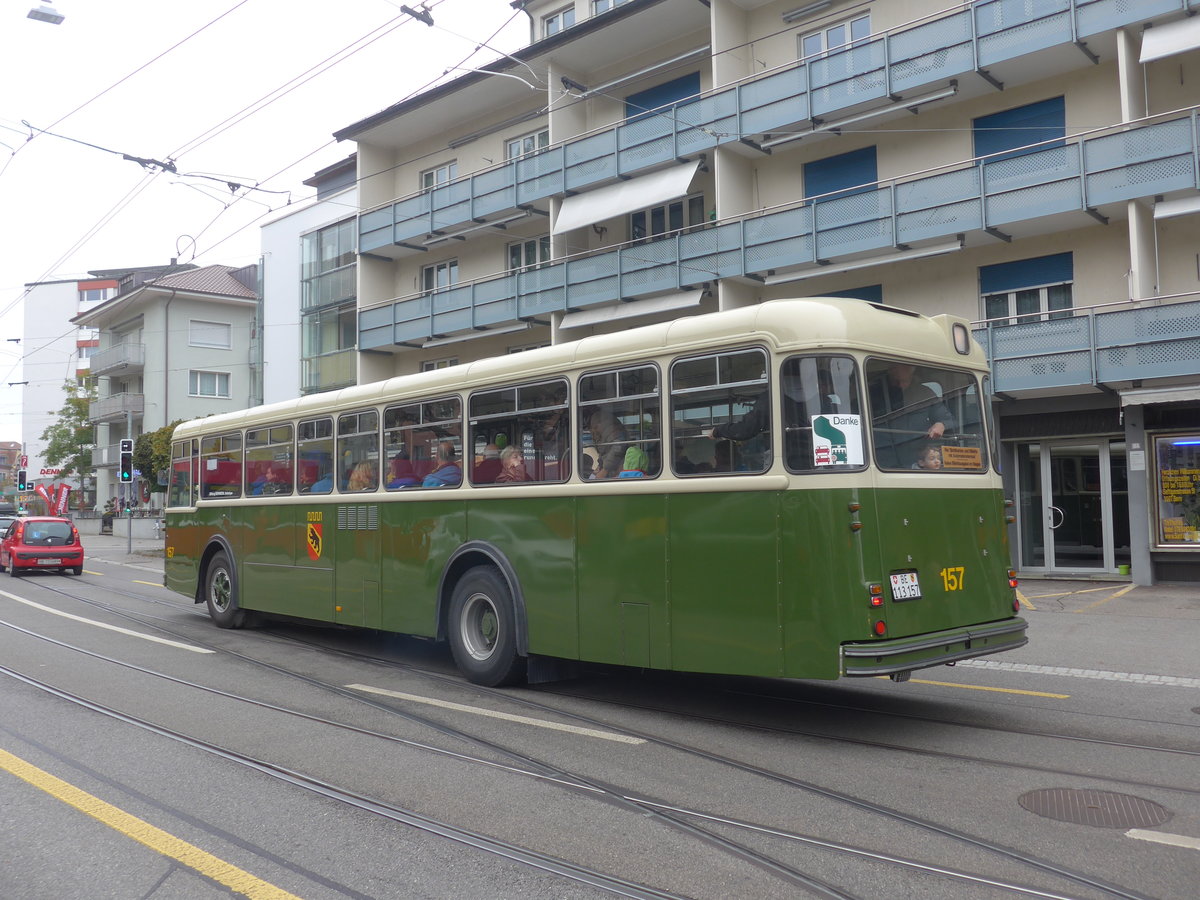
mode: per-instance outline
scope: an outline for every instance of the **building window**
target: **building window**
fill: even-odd
[[[532,268],[549,262],[551,258],[550,251],[550,237],[548,235],[519,242],[509,243],[508,248],[508,270],[515,271]]]
[[[332,304],[356,300],[356,262],[355,221],[350,219],[302,236],[301,306],[304,310]]]
[[[456,357],[433,360],[428,360],[422,361],[420,371],[425,372],[443,369],[458,365],[459,361]]]
[[[433,291],[449,287],[457,283],[458,277],[458,262],[456,258],[424,267],[422,271],[422,289],[426,291]]]
[[[232,324],[195,320],[189,320],[189,346],[223,349],[232,349]]]
[[[229,373],[194,371],[189,372],[189,396],[199,397],[220,398],[226,399],[230,398],[230,377]]]
[[[550,346],[550,342],[538,342],[540,343],[535,343],[509,347],[507,351],[508,354],[514,354],[542,348]]]
[[[641,239],[657,237],[686,228],[702,225],[705,220],[703,194],[699,194],[630,214],[630,239]]]
[[[801,57],[810,57],[856,43],[867,38],[871,34],[870,15],[866,14],[822,29],[803,34],[799,37]]]
[[[1157,510],[1157,530],[1156,541],[1158,546],[1195,548],[1200,546],[1200,433],[1154,437]]]
[[[543,37],[550,37],[575,24],[575,6],[567,6],[543,18]]]
[[[549,131],[547,127],[540,130],[507,140],[505,146],[505,158],[511,160],[547,147],[549,143]]]
[[[984,318],[1000,325],[1069,317],[1072,307],[1073,258],[1071,252],[1055,255],[982,267],[979,274]]]
[[[458,174],[456,160],[452,160],[444,165],[422,172],[420,178],[422,190],[428,190],[448,183],[456,178]]]
[[[875,145],[858,150],[805,163],[803,167],[804,191],[806,197],[820,197],[824,200],[861,193],[873,189],[878,179]]]
[[[655,110],[661,111],[662,107],[678,106],[684,101],[694,98],[700,93],[700,75],[698,71],[673,80],[626,96],[625,103],[627,121],[632,122],[656,114]]]
[[[629,1],[627,0],[593,0],[592,5],[592,13],[595,15],[611,10]]]
[[[1063,146],[1066,130],[1064,97],[1058,97],[973,119],[972,123],[975,157],[988,157],[987,163]],[[1030,149],[1016,149],[1046,141],[1055,142]]]
[[[305,358],[311,358],[334,352],[356,348],[357,341],[357,311],[355,306],[348,305],[332,309],[327,309],[305,315],[302,320],[303,326],[303,354]]]
[[[103,302],[109,298],[111,289],[106,288],[79,289],[79,302],[81,306],[86,305],[91,306]]]

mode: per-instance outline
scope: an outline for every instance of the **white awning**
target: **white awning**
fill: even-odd
[[[1158,220],[1196,213],[1200,211],[1200,195],[1178,198],[1156,202],[1154,206],[1154,219]]]
[[[1122,407],[1133,405],[1149,405],[1176,402],[1200,401],[1200,386],[1184,385],[1186,386],[1121,391],[1120,398]]]
[[[563,202],[553,228],[554,235],[686,196],[700,164],[698,160],[568,197]]]
[[[1144,63],[1164,58],[1195,49],[1200,46],[1200,17],[1192,16],[1171,23],[1146,29],[1143,33],[1140,62]]]
[[[618,320],[689,308],[700,305],[704,290],[694,290],[653,297],[636,301],[604,305],[567,313],[559,324],[559,329],[565,329],[600,324]]]

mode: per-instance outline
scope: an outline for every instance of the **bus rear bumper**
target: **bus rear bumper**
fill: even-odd
[[[842,675],[849,677],[866,677],[896,674],[991,654],[1024,646],[1028,641],[1026,634],[1027,622],[1018,617],[1009,620],[878,642],[844,644],[840,647]]]

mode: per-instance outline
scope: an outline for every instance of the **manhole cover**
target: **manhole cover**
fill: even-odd
[[[1044,817],[1060,821],[1106,828],[1125,828],[1158,826],[1168,821],[1173,815],[1161,805],[1135,796],[1107,791],[1052,788],[1032,791],[1020,796],[1019,803],[1024,809]]]

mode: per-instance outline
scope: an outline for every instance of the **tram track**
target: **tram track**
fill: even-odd
[[[90,657],[205,692],[343,730],[480,765],[502,768],[509,773],[551,782],[560,787],[633,803],[647,811],[679,816],[776,838],[790,843],[884,863],[977,886],[984,886],[1016,895],[1055,900],[1074,900],[1073,896],[867,848],[668,803],[658,799],[617,792],[579,781],[556,778],[531,770],[501,765],[494,761],[344,723],[193,682],[100,654],[8,623],[0,623],[9,628]],[[635,893],[629,891],[630,882],[593,870],[435,819],[377,798],[367,797],[297,771],[251,757],[99,703],[0,665],[0,673],[99,713],[218,756],[300,787],[367,811],[593,886],[631,897],[674,898],[682,896],[637,884]],[[815,881],[804,885],[816,896],[856,900],[855,896],[833,886],[814,891]],[[1094,885],[1113,896],[1134,900],[1149,900],[1141,895]],[[576,877],[579,870],[588,877]]]
[[[668,749],[705,758],[712,762],[737,769],[749,774],[842,803],[956,840],[1065,880],[1101,891],[1106,895],[1134,899],[1143,897],[1139,893],[1106,883],[1091,876],[1073,871],[1030,855],[921,818],[786,775],[666,739],[656,735],[641,733],[597,719],[570,712],[504,691],[497,691],[470,685],[471,689],[528,707],[536,708],[575,720],[630,734]],[[681,809],[655,798],[633,796],[612,786],[601,785],[564,770],[557,769],[558,783],[570,789],[603,792],[610,801],[637,805],[644,815],[648,811],[661,816],[665,810],[677,810],[676,815],[703,821],[730,824],[764,833],[786,834],[791,841],[814,842],[848,853],[873,855],[872,851],[771,828],[760,823],[739,822],[702,810]],[[391,704],[368,700],[337,685],[311,678],[254,658],[230,651],[227,647],[211,647],[245,661],[335,692],[342,696],[370,705],[413,722],[437,729],[444,735],[470,741],[491,751],[518,758],[533,770],[556,767],[461,731],[396,708]],[[373,656],[348,651],[275,633],[263,631],[259,633],[326,653],[343,654],[361,661],[396,667],[461,687],[465,685],[461,679]],[[144,618],[161,618],[135,614],[58,589],[52,589],[66,597],[91,604],[132,620],[148,624]],[[783,866],[782,874],[802,881],[808,876],[798,872],[787,872],[787,867],[775,860],[763,859],[757,862],[769,868]],[[1061,896],[1021,886],[1008,884],[1003,887],[1016,893],[1042,896]],[[930,867],[921,861],[892,857],[888,861],[924,870]],[[946,876],[986,880],[986,876],[944,870]],[[194,637],[155,625],[168,634],[196,642]],[[678,820],[665,819],[663,823],[688,830],[693,827]],[[724,840],[702,830],[697,836],[704,840]],[[847,896],[839,892],[824,894],[818,891],[818,896]],[[344,724],[325,720],[327,724],[353,728]],[[758,858],[757,851],[749,851],[751,861]],[[304,715],[296,711],[280,708],[281,712]],[[249,702],[258,702],[252,699],[228,695]],[[212,690],[204,685],[192,685],[199,689]],[[490,761],[472,758],[473,761],[495,764]],[[733,852],[741,853],[747,848],[739,848]],[[179,606],[168,604],[178,612]],[[130,665],[117,660],[111,660],[123,665]],[[727,853],[731,848],[724,846]]]

